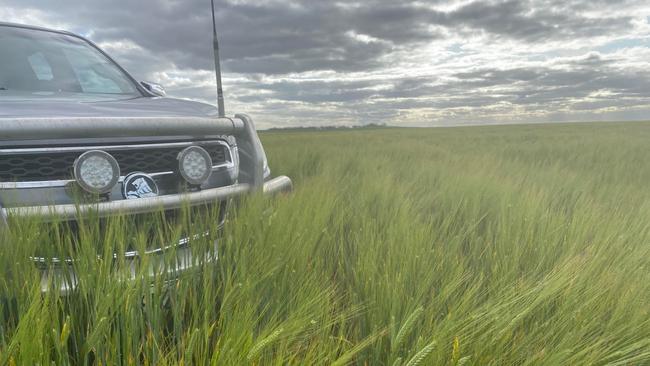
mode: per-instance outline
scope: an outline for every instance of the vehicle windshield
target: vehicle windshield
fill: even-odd
[[[140,93],[132,81],[122,70],[103,54],[87,42],[79,38],[58,33],[7,26],[0,26],[0,97],[9,92],[35,93],[46,95],[57,95],[74,93],[131,96],[140,96]]]

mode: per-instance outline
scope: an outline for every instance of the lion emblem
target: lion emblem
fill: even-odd
[[[152,189],[146,179],[142,177],[140,177],[129,183],[136,189],[127,191],[126,199],[153,197],[157,196],[157,192]]]

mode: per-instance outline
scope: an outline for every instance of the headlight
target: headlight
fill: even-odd
[[[77,158],[74,163],[74,176],[79,185],[85,190],[91,193],[98,194],[108,193],[118,181],[120,174],[119,166],[114,157],[104,151],[96,150],[92,150],[84,153]]]
[[[180,175],[189,183],[195,185],[199,185],[206,181],[210,176],[212,172],[212,160],[208,152],[204,149],[198,146],[190,146],[179,153],[178,158]]]

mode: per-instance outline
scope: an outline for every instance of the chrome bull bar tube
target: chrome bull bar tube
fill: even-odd
[[[268,181],[264,183],[262,191],[266,194],[280,193],[284,193],[289,192],[293,190],[293,186],[292,182],[290,178],[286,176],[279,176],[275,178]]]
[[[7,223],[7,215],[1,203],[0,204],[0,226],[8,224]]]
[[[235,127],[239,132],[236,136],[239,137],[238,143],[240,154],[240,172],[246,173],[239,178],[245,178],[250,185],[256,190],[261,189],[264,182],[264,171],[265,153],[256,131],[254,124],[251,118],[244,114],[237,114],[234,121]]]
[[[7,214],[1,203],[0,204],[0,242],[1,242],[3,238],[1,237],[5,234],[6,230],[4,228],[8,227],[7,220]]]
[[[198,205],[238,197],[254,190],[251,185],[244,183],[228,186],[182,194],[159,196],[155,197],[77,205],[71,204],[43,206],[0,208],[0,215],[4,220],[7,216],[28,217],[46,217],[51,216],[65,220],[71,220],[86,214],[92,214],[102,217],[120,214],[134,214],[150,212],[162,209],[167,210],[180,208],[186,205]],[[267,194],[290,191],[292,187],[291,180],[285,176],[279,176],[264,183],[261,190]]]

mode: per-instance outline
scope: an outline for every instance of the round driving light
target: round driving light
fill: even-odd
[[[103,151],[97,150],[92,150],[84,153],[77,158],[74,163],[74,176],[79,185],[88,192],[98,194],[108,193],[119,180],[120,172],[118,162],[109,154]]]
[[[208,152],[204,149],[198,146],[190,146],[179,153],[177,158],[179,162],[179,170],[182,177],[189,183],[195,185],[199,185],[206,181],[210,176],[212,172],[212,160]]]

